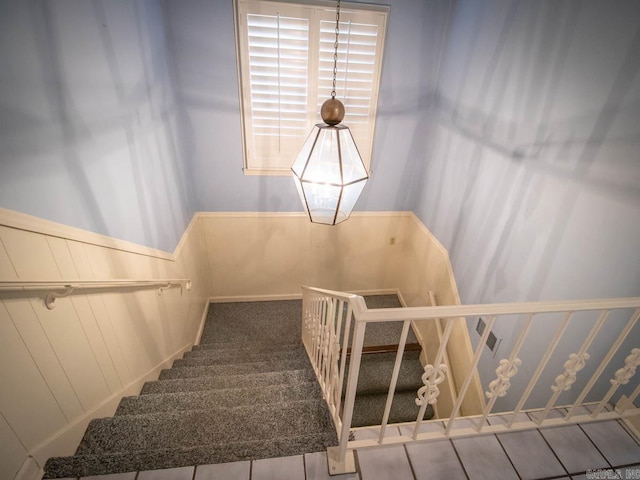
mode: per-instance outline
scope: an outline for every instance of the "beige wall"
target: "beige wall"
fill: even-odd
[[[375,290],[395,288],[401,263],[402,249],[400,245],[408,236],[408,227],[415,217],[407,212],[355,214],[347,221],[336,226],[312,224],[304,214],[248,213],[198,213],[203,223],[214,298],[278,296],[293,297],[301,295],[301,285],[308,285],[337,290]],[[393,237],[396,244],[390,245]]]
[[[415,216],[411,215],[405,242],[403,242],[402,262],[398,274],[396,285],[403,297],[407,306],[414,307],[432,305],[429,292],[433,292],[437,305],[460,305],[460,298],[447,251],[425,226]],[[436,408],[436,413],[441,419],[449,416],[456,398],[456,393],[471,369],[472,347],[464,318],[452,319],[454,324],[445,354],[444,361],[450,371],[440,386],[440,394]],[[421,322],[414,322],[414,328],[426,355],[423,361],[433,362],[438,351],[445,325],[445,320],[426,320]],[[460,413],[467,415],[480,414],[484,405],[484,395],[478,374],[474,371],[471,384],[462,404]]]
[[[348,221],[333,227],[310,223],[304,214],[252,213],[201,213],[214,296],[218,301],[246,298],[266,298],[270,296],[299,297],[301,284],[349,292],[398,290],[407,306],[430,306],[428,291],[433,291],[440,305],[461,304],[447,252],[412,212],[361,212],[353,214]],[[439,414],[444,417],[450,412],[455,398],[456,385],[462,382],[470,367],[471,345],[464,319],[456,319],[446,359],[451,372],[441,389]],[[440,341],[439,324],[434,321],[415,322],[414,327],[428,357],[434,360]],[[478,414],[483,405],[482,389],[476,374],[461,410],[465,414]]]
[[[409,306],[428,305],[428,290],[435,292],[440,304],[460,303],[446,252],[411,212],[355,213],[349,221],[334,227],[312,224],[301,214],[232,213],[196,213],[175,253],[162,252],[0,209],[0,280],[159,278],[190,278],[194,282],[192,291],[166,290],[160,297],[156,290],[76,295],[58,300],[55,310],[47,310],[41,296],[0,293],[0,478],[13,478],[29,454],[36,458],[32,466],[42,465],[49,456],[72,454],[90,418],[111,415],[123,395],[136,395],[145,380],[157,378],[157,373],[196,341],[208,296],[218,300],[258,298],[299,298],[303,284],[344,291],[399,291]],[[433,322],[417,329],[426,347],[432,349],[437,344]],[[469,337],[462,324],[459,334]],[[447,394],[443,388],[442,401],[446,403]]]
[[[164,291],[160,297],[156,289],[131,292],[118,291],[96,294],[80,294],[58,299],[53,310],[45,308],[42,295],[0,292],[0,478],[13,479],[20,467],[36,469],[50,456],[73,454],[90,418],[111,415],[123,395],[137,394],[144,380],[157,378],[158,371],[193,344],[199,330],[210,289],[200,222],[192,221],[175,253],[160,252],[5,210],[0,210],[0,280],[135,279],[192,278],[194,288],[181,294],[178,288]],[[30,454],[35,461],[25,461]]]

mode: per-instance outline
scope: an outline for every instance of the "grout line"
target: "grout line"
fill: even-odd
[[[306,466],[305,453],[302,454],[303,472],[304,480],[307,480],[307,473]]]
[[[362,472],[359,461],[358,453],[357,450],[355,450],[353,451],[354,457],[354,462],[357,476],[358,475],[359,480],[363,480],[361,472]]]
[[[467,479],[469,479],[470,478],[468,474],[464,464],[462,461],[453,441],[453,439],[449,438],[449,442],[450,442],[455,454],[462,469]]]
[[[591,438],[585,430],[583,429],[581,424],[577,424],[578,427],[593,445],[601,456],[602,456],[610,467],[613,468],[612,464],[596,444]]]
[[[407,444],[403,442],[402,446],[406,456],[407,460],[409,464],[412,475],[414,479],[415,480],[417,480],[415,470],[411,461],[411,459],[407,449]]]
[[[638,439],[634,433],[631,432],[629,428],[622,419],[617,419],[618,424],[622,427],[625,432],[629,435],[636,444],[640,445],[640,439]]]
[[[522,477],[517,469],[514,464],[497,434],[492,435],[495,437],[500,446],[502,450],[505,454],[514,471],[520,480],[522,480]]]
[[[556,459],[557,459],[562,468],[564,469],[568,477],[570,475],[568,470],[555,451],[549,443],[546,438],[542,433],[539,427],[538,429],[535,429],[542,438],[545,443],[551,451]]]

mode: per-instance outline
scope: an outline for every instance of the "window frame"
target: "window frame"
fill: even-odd
[[[252,110],[251,83],[245,78],[249,68],[247,41],[240,37],[249,35],[245,19],[241,19],[241,3],[247,5],[261,5],[267,8],[277,8],[280,4],[284,8],[296,8],[313,11],[309,18],[307,81],[307,116],[306,131],[299,142],[301,147],[308,134],[316,123],[322,123],[319,113],[319,105],[316,109],[315,102],[330,98],[330,90],[324,96],[318,92],[320,82],[317,76],[311,77],[310,72],[318,71],[320,63],[320,25],[325,19],[320,16],[320,12],[328,10],[335,12],[336,5],[334,1],[317,0],[233,0],[236,48],[236,59],[240,105],[241,129],[243,161],[243,171],[245,175],[268,175],[291,176],[290,166],[294,161],[298,151],[291,155],[291,160],[288,166],[271,167],[250,156],[254,139],[250,126],[252,122]],[[379,23],[382,31],[377,35],[374,71],[370,99],[368,106],[368,122],[369,132],[366,138],[366,146],[361,140],[358,146],[366,168],[370,174],[378,104],[388,24],[390,6],[361,3],[341,2],[341,24],[346,16],[362,12],[366,15],[382,15],[382,19]],[[338,83],[336,98],[341,99],[343,94]],[[349,121],[345,118],[345,124],[349,127]]]

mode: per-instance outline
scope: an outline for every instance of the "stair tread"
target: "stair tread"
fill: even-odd
[[[275,385],[258,388],[252,387],[219,389],[215,390],[188,392],[165,393],[126,397],[122,399],[116,411],[114,416],[133,415],[147,413],[160,412],[228,408],[236,406],[260,404],[265,405],[304,400],[321,397],[322,393],[316,381],[286,385]]]
[[[91,420],[74,456],[52,458],[45,465],[45,478],[77,477],[297,455],[303,452],[324,451],[329,446],[338,444],[335,428],[300,337],[301,300],[277,302],[256,302],[240,304],[212,304],[202,336],[203,344],[194,347],[169,369],[161,371],[158,381],[145,383],[139,396],[123,398],[114,417]],[[406,417],[406,411],[415,410],[415,394],[421,383],[422,370],[417,361],[417,352],[407,352],[403,373],[407,373],[412,382],[400,381],[391,420],[397,421],[396,409]],[[380,357],[372,362],[363,359],[362,382],[391,376],[395,354],[388,358]],[[356,419],[360,407],[378,412],[380,400],[386,398],[386,392],[363,397],[359,392],[354,415]],[[388,328],[367,328],[366,343],[381,344],[384,335],[397,335],[400,324]],[[377,306],[399,306],[395,297],[372,299]],[[384,341],[385,345],[396,340],[389,338]],[[372,390],[379,388],[374,382]]]
[[[309,366],[309,361],[305,357],[300,359],[274,360],[269,360],[258,362],[253,362],[219,365],[197,366],[192,366],[181,364],[175,366],[170,369],[162,370],[158,379],[181,378],[188,378],[212,376],[227,374],[245,374],[298,369],[304,368]]]
[[[266,439],[306,434],[310,432],[326,430],[332,428],[332,422],[326,405],[322,399],[285,402],[276,406],[256,404],[231,408],[164,412],[112,417],[92,420],[88,427],[76,453],[81,454],[125,451],[154,450],[164,448],[192,447],[218,443],[222,441],[233,442],[248,440],[246,437]]]
[[[285,357],[291,355],[306,355],[306,351],[302,345],[297,346],[284,349],[262,350],[254,349],[250,347],[240,348],[218,349],[204,349],[192,350],[184,353],[183,358],[194,358],[198,357],[230,359],[241,358],[254,358]]]
[[[55,457],[48,460],[44,468],[45,472],[44,479],[88,476],[180,467],[288,456],[297,454],[325,451],[328,446],[337,445],[337,438],[334,432],[326,432],[312,435],[308,434],[277,438],[266,441],[260,440],[253,440],[238,442],[224,442],[187,448],[164,448],[146,451],[122,452],[103,454],[82,454],[66,457]]]
[[[302,361],[307,358],[305,351],[287,351],[283,352],[260,353],[240,355],[203,355],[198,352],[194,355],[185,354],[182,359],[176,359],[173,364],[173,367],[180,368],[183,366],[229,365],[247,363],[262,362],[266,361],[270,362],[280,360],[295,360]]]
[[[304,348],[301,342],[299,341],[295,343],[274,343],[266,345],[261,342],[249,341],[245,341],[243,342],[219,342],[203,343],[193,346],[191,351],[218,351],[222,352],[237,351],[245,351],[264,352],[283,351]]]
[[[357,389],[357,394],[362,394],[382,392],[387,392],[395,363],[396,353],[379,353],[367,355],[362,357]],[[419,361],[419,351],[411,351],[404,353],[396,388],[396,392],[409,390],[414,391],[423,386],[422,377],[424,370]]]
[[[315,375],[311,369],[298,369],[293,370],[243,374],[233,374],[202,377],[169,379],[147,382],[143,385],[140,395],[144,396],[148,394],[180,392],[213,390],[225,388],[236,388],[241,385],[250,388],[261,388],[272,385],[285,385],[294,384],[299,382],[316,381]]]
[[[387,396],[387,392],[357,396],[355,401],[352,422],[352,427],[356,427],[376,425],[381,425],[386,404]],[[396,392],[392,405],[389,418],[389,423],[415,422],[418,415],[420,407],[415,403],[417,396],[417,392]],[[433,417],[433,408],[429,405],[426,410],[423,419],[427,420]]]

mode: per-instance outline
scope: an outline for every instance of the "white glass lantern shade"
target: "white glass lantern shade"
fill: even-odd
[[[292,171],[301,200],[312,222],[333,225],[347,220],[368,178],[367,172],[348,127],[341,124],[332,126],[320,123],[314,126],[292,167]]]

